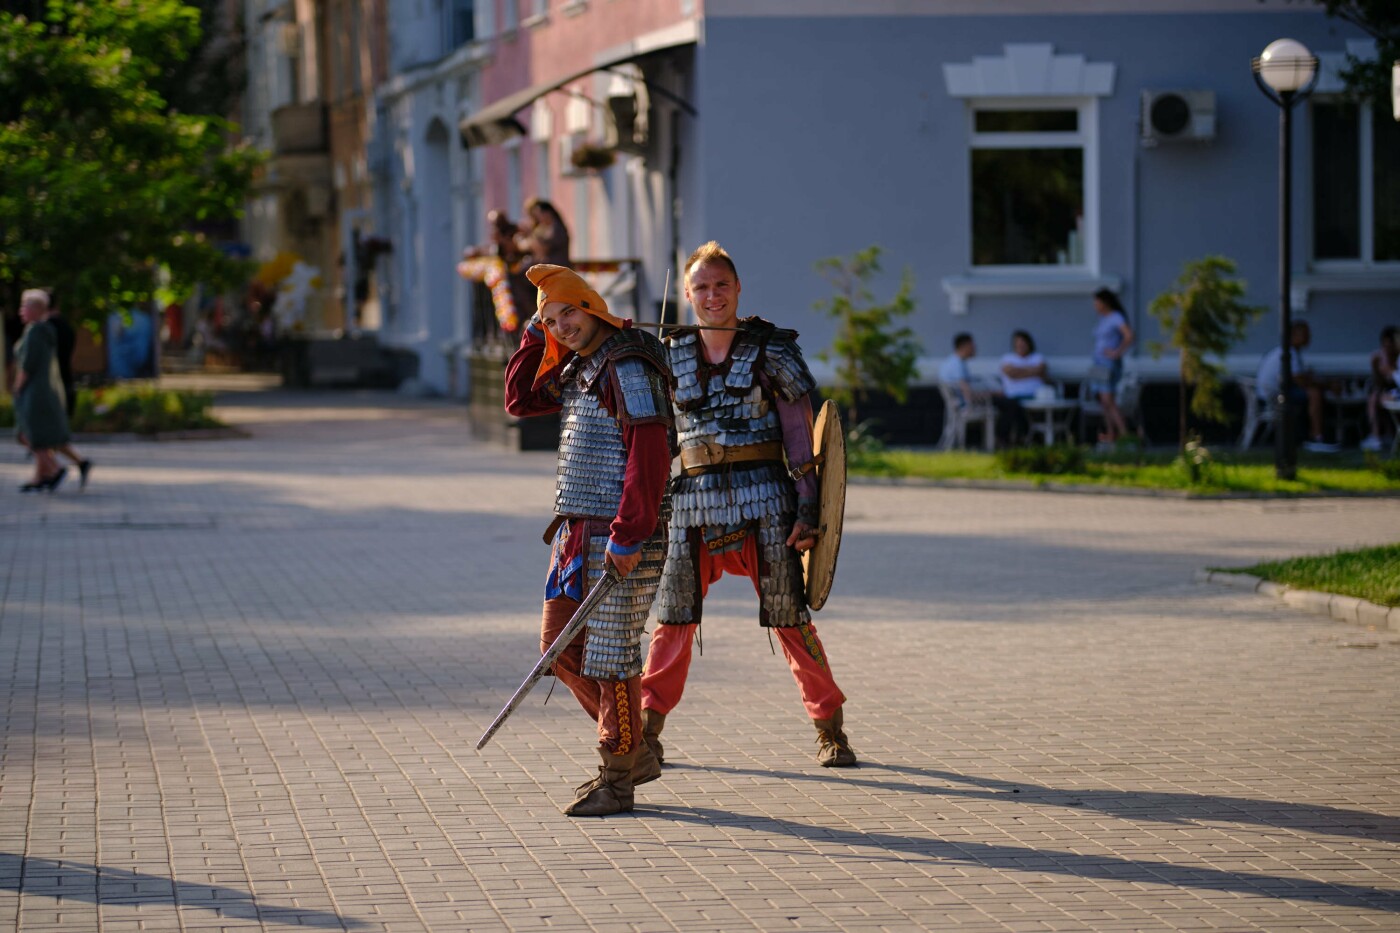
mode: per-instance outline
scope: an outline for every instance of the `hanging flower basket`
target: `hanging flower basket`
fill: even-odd
[[[583,144],[574,149],[570,158],[572,165],[576,168],[582,170],[598,170],[610,167],[616,162],[616,153],[612,148],[590,144]]]

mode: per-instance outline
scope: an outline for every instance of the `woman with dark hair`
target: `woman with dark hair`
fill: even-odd
[[[1022,405],[1023,401],[1034,398],[1047,385],[1044,379],[1047,369],[1044,357],[1036,351],[1034,340],[1026,330],[1015,330],[1012,336],[1012,350],[1001,357],[1000,366],[1002,394],[994,398],[998,411],[998,426],[1007,425],[1003,436],[1013,442],[1029,436],[1029,420]]]
[[[522,224],[522,233],[516,240],[521,251],[527,254],[526,266],[543,263],[570,267],[570,235],[564,220],[551,202],[540,198],[531,198],[525,203],[526,222]]]
[[[1133,331],[1127,321],[1122,304],[1115,292],[1101,287],[1093,295],[1093,305],[1099,318],[1093,332],[1093,355],[1085,395],[1098,398],[1104,413],[1105,431],[1098,436],[1101,443],[1112,443],[1127,433],[1126,424],[1116,402],[1116,390],[1123,373],[1123,357],[1134,338]]]

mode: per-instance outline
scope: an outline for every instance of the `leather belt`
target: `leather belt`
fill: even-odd
[[[783,462],[784,450],[781,440],[748,445],[726,446],[707,440],[698,445],[683,448],[681,452],[681,466],[690,474],[702,472],[707,468],[741,462],[764,461]]]

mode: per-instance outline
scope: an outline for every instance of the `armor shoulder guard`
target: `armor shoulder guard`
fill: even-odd
[[[767,377],[773,391],[786,402],[793,402],[812,391],[816,383],[797,343],[798,332],[769,325],[763,345],[762,370]]]
[[[609,372],[619,410],[616,415],[622,423],[635,425],[655,422],[672,424],[670,396],[670,369],[665,350],[659,339],[650,333],[634,328],[625,328],[603,344],[580,373],[580,380],[585,389],[592,390],[601,373]]]
[[[669,392],[669,379],[664,371],[650,358],[637,353],[615,360],[610,367],[618,406],[617,418],[624,424],[635,425],[653,423],[672,424],[673,420]]]

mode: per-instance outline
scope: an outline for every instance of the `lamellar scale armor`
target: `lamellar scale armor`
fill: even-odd
[[[672,419],[668,394],[668,366],[660,340],[648,333],[627,327],[611,337],[587,358],[576,358],[562,370],[562,408],[555,513],[562,518],[586,520],[577,528],[590,536],[585,552],[585,593],[602,576],[610,523],[616,517],[622,498],[627,461],[622,427],[657,422],[670,426]],[[667,503],[663,501],[656,531],[643,543],[641,561],[601,604],[588,621],[582,675],[595,679],[616,680],[641,674],[640,639],[660,579],[665,555]],[[615,417],[601,402],[602,389],[610,382],[617,410]],[[571,533],[565,526],[557,534]]]
[[[788,627],[810,623],[799,554],[785,543],[797,516],[797,490],[780,456],[776,459],[725,464],[684,473],[671,482],[672,514],[665,567],[655,605],[656,620],[669,625],[702,621],[698,567],[700,548],[716,548],[745,534],[756,534],[759,560],[760,621],[763,626]],[[796,334],[756,317],[742,319],[727,364],[712,366],[704,361],[697,331],[684,331],[667,340],[673,380],[678,440],[681,449],[718,445],[726,448],[783,442],[782,426],[773,396],[795,403],[816,385],[796,343]]]

